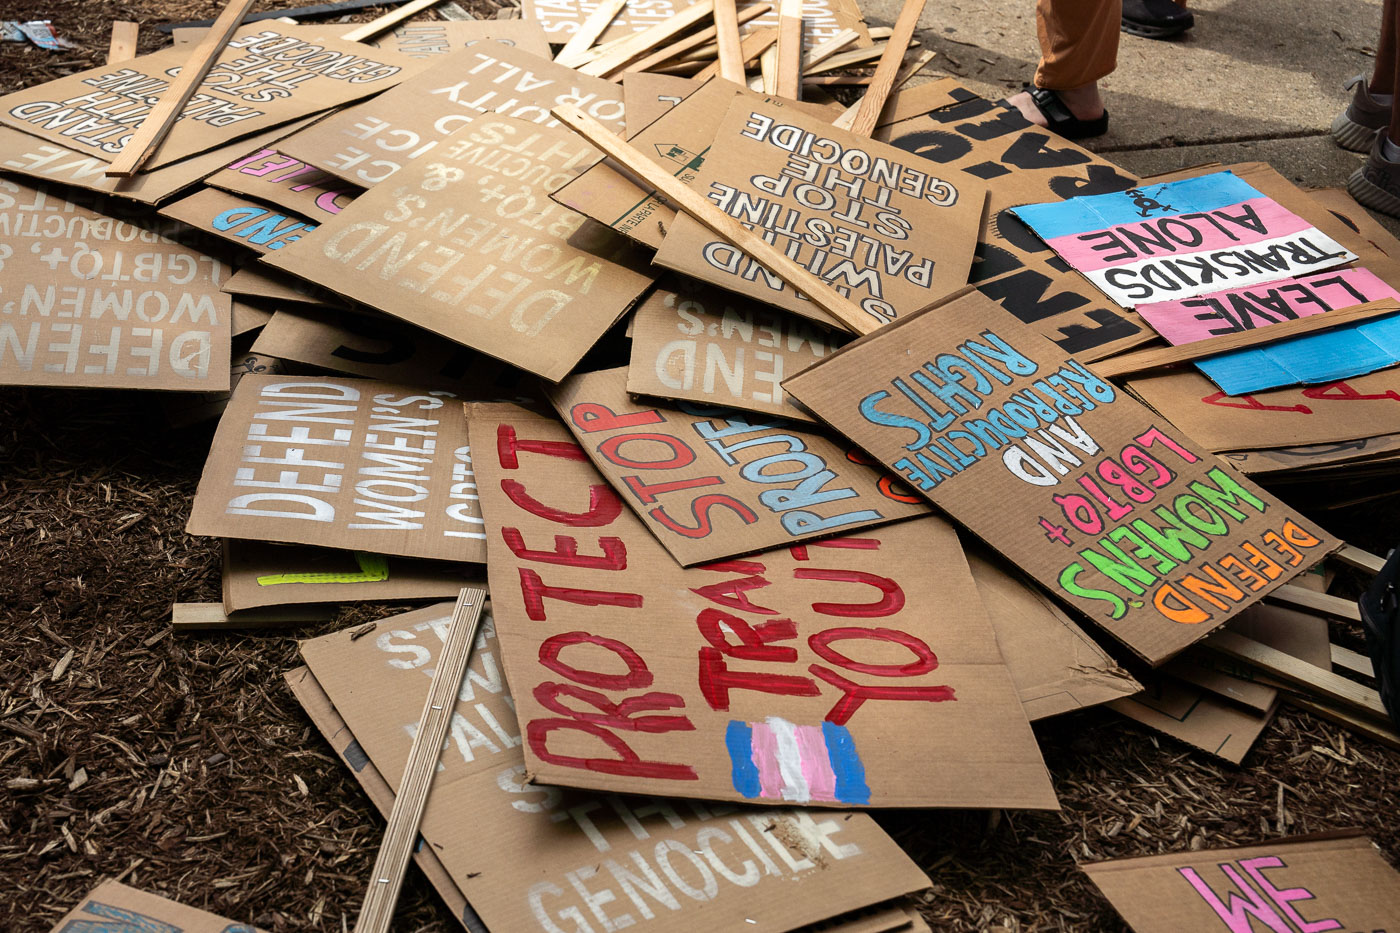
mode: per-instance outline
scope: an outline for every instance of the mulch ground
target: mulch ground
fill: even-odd
[[[158,399],[137,393],[42,391],[0,388],[0,892],[0,931],[44,931],[105,876],[272,930],[345,930],[352,925],[384,824],[285,688],[280,674],[297,665],[296,640],[385,615],[399,607],[361,606],[322,626],[252,635],[171,636],[168,622],[171,603],[219,599],[219,559],[215,542],[182,532],[212,429],[167,430]],[[1360,825],[1394,861],[1400,854],[1400,754],[1308,715],[1286,708],[1239,769],[1103,712],[1091,710],[1039,724],[1036,729],[1064,809],[1058,813],[885,812],[876,815],[934,881],[922,909],[935,930],[1123,930],[1120,922],[1075,866],[1082,861],[1255,842],[1277,836]],[[57,54],[0,42],[0,90],[7,91],[102,62],[112,19],[179,20],[215,15],[214,2],[174,2],[142,6],[88,0],[47,3],[44,15],[80,48]],[[1393,498],[1332,510],[1326,502],[1392,492],[1393,480],[1363,486],[1288,487],[1280,493],[1347,540],[1384,552],[1400,527]],[[415,868],[410,870],[394,929],[441,932],[459,929]],[[3,0],[0,19],[34,18],[34,10]],[[1359,630],[1335,623],[1334,639],[1359,649]],[[161,44],[154,31],[143,30],[145,51]]]

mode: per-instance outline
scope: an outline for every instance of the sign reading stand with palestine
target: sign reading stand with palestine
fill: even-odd
[[[957,289],[967,282],[986,195],[986,184],[974,179],[945,180],[924,160],[888,145],[832,128],[828,123],[788,107],[772,107],[739,97],[729,109],[694,182],[714,204],[855,303],[878,323],[889,322]],[[735,245],[719,237],[688,216],[678,214],[656,255],[655,263],[787,310],[830,323],[830,317]]]
[[[976,292],[967,292],[857,341],[784,383],[792,395],[1043,584],[1155,666],[1341,546],[1339,541],[1205,453],[1181,432]]]
[[[831,807],[1057,807],[1055,797],[1026,716],[951,525],[934,516],[684,570],[676,565],[592,466],[560,422],[510,405],[470,405],[474,457],[488,529],[488,573],[508,678],[514,687],[527,767],[540,783],[774,805],[800,803]]]

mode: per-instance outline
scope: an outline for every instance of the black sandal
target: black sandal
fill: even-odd
[[[1056,91],[1037,87],[1027,84],[1025,88],[1034,103],[1047,120],[1047,128],[1068,140],[1078,140],[1104,135],[1107,131],[1109,115],[1107,111],[1097,118],[1090,120],[1086,120],[1075,117]]]

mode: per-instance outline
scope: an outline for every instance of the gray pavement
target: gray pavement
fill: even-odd
[[[1348,99],[1341,85],[1351,75],[1370,71],[1381,11],[1380,0],[1200,0],[1192,4],[1197,26],[1182,39],[1161,42],[1122,35],[1117,70],[1103,82],[1110,118],[1110,134],[1088,145],[1140,175],[1214,161],[1266,161],[1303,186],[1341,186],[1362,157],[1335,148],[1327,134],[1331,120]],[[957,78],[979,94],[998,99],[1016,91],[1031,78],[1038,58],[1033,0],[929,0],[920,25],[919,39],[938,53],[929,70]],[[891,24],[898,13],[902,0],[860,0],[872,24]]]

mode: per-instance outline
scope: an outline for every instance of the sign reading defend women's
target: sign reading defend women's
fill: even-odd
[[[860,340],[783,383],[790,393],[1060,597],[1095,621],[1150,663],[1162,662],[1339,547],[1340,542],[1200,449],[1184,434],[976,292],[967,292]]]

